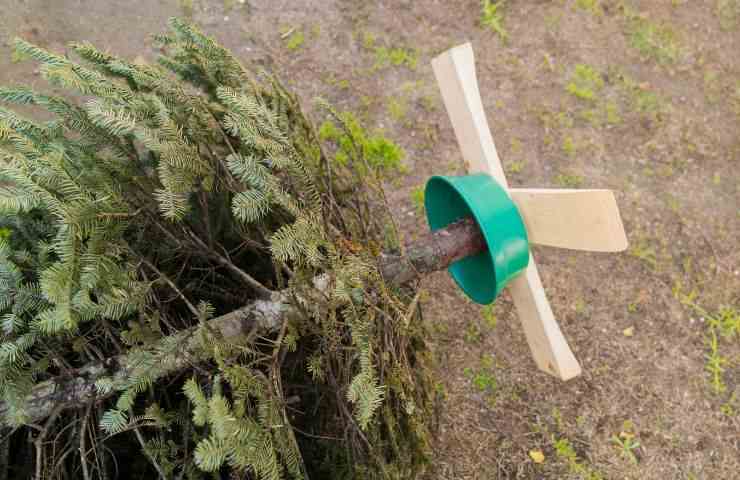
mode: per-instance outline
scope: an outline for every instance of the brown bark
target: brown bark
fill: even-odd
[[[108,359],[104,362],[87,365],[75,371],[74,376],[60,376],[37,384],[30,395],[28,405],[29,423],[34,423],[44,419],[59,408],[66,409],[80,408],[92,401],[100,401],[125,388],[125,381],[140,372],[156,372],[158,378],[180,371],[198,361],[201,351],[201,344],[194,327],[174,334],[178,338],[168,337],[160,342],[162,346],[177,344],[177,349],[159,359],[156,366],[139,363],[135,354],[120,355]],[[485,251],[486,245],[480,230],[472,219],[464,219],[436,232],[427,234],[406,249],[405,255],[381,255],[379,267],[382,275],[389,283],[400,285],[411,281],[424,274],[444,269],[459,259]],[[231,338],[256,332],[267,334],[279,330],[285,317],[295,310],[285,292],[272,292],[268,298],[258,299],[239,309],[208,321],[207,326],[209,331]],[[114,387],[105,394],[98,393],[95,382],[103,378],[111,378]],[[0,402],[0,419],[4,418],[9,406]],[[323,282],[316,281],[317,286]]]
[[[466,218],[450,225],[447,227],[428,234],[406,248],[405,256],[397,255],[381,255],[381,273],[385,280],[394,284],[405,284],[422,275],[446,268],[456,261],[486,250],[486,244],[479,228],[472,218]]]

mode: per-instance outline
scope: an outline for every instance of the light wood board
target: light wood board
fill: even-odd
[[[624,251],[627,247],[628,243],[614,194],[611,190],[591,189],[574,190],[570,189],[559,189],[523,188],[521,189],[508,189],[509,193],[525,223],[530,243],[554,247],[597,252],[615,252]]]
[[[509,187],[490,131],[481,100],[476,76],[472,46],[468,43],[451,49],[433,59],[432,66],[450,119],[469,173],[484,172],[490,174],[503,186]],[[581,368],[559,328],[546,297],[534,260],[530,257],[529,267],[512,281],[509,287],[521,321],[530,348],[537,366],[542,370],[565,381],[581,374]]]

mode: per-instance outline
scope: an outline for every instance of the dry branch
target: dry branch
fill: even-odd
[[[28,401],[29,423],[34,423],[44,419],[56,410],[80,408],[92,401],[100,401],[125,388],[125,382],[141,371],[152,367],[138,362],[135,352],[110,358],[104,362],[87,365],[75,371],[74,376],[59,376],[36,385],[33,389]],[[486,245],[478,226],[470,219],[465,219],[428,235],[406,248],[405,255],[381,255],[379,268],[384,279],[390,283],[398,285],[410,282],[421,275],[444,269],[457,260],[485,251]],[[267,334],[279,330],[284,320],[294,309],[287,292],[271,292],[269,298],[256,300],[239,309],[206,322],[209,332],[214,332],[226,338],[234,338],[254,333]],[[197,326],[179,332],[161,341],[163,345],[178,345],[177,349],[159,360],[156,370],[159,378],[178,372],[198,361],[201,350],[201,339],[195,333]],[[101,394],[96,387],[95,382],[103,378],[112,378],[113,386],[106,394]],[[4,418],[9,406],[0,402],[0,418]]]

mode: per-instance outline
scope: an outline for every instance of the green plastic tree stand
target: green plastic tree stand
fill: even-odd
[[[490,304],[510,281],[527,267],[530,257],[528,239],[524,224],[517,208],[507,193],[489,174],[474,174],[465,176],[434,176],[427,182],[425,190],[425,207],[430,228],[435,231],[466,217],[473,217],[485,238],[488,250],[465,258],[452,264],[448,270],[454,280],[469,298],[480,304]]]

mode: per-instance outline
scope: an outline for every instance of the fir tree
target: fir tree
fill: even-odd
[[[400,167],[401,150],[382,136],[368,134],[351,115],[324,108],[330,119],[317,134],[296,100],[273,76],[248,70],[227,50],[189,24],[173,18],[170,33],[155,38],[164,53],[154,65],[128,61],[84,43],[70,45],[73,58],[53,53],[17,38],[15,56],[39,62],[41,75],[51,84],[86,99],[80,103],[20,86],[0,88],[0,102],[47,110],[46,121],[33,121],[0,106],[0,397],[6,406],[4,424],[20,428],[28,422],[28,395],[33,386],[53,376],[69,375],[95,361],[109,366],[111,358],[126,359],[125,375],[99,377],[95,385],[100,395],[118,394],[101,412],[55,413],[47,427],[65,441],[92,446],[58,458],[39,441],[35,444],[36,471],[50,479],[78,469],[103,479],[109,466],[100,439],[125,438],[141,447],[153,470],[164,478],[204,478],[207,472],[230,471],[235,478],[279,479],[324,478],[411,478],[426,458],[430,396],[424,366],[423,332],[413,292],[388,286],[380,276],[374,256],[382,246],[397,243],[381,187],[384,176]],[[275,333],[263,338],[258,331],[228,338],[209,327],[208,319],[237,309],[251,299],[272,299],[278,290],[302,313],[284,321]],[[197,355],[177,357],[185,344],[198,346]],[[170,375],[185,363],[193,368],[186,378]]]

